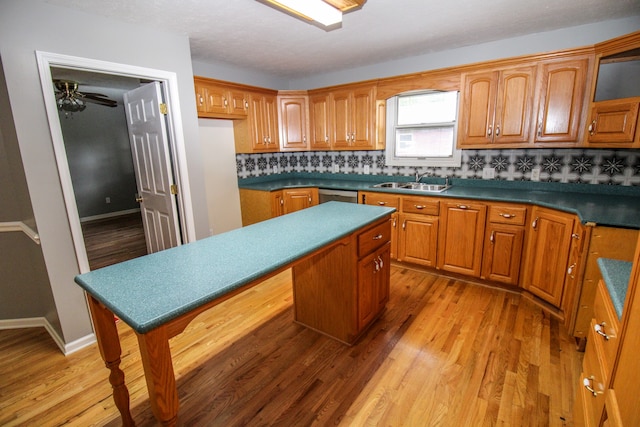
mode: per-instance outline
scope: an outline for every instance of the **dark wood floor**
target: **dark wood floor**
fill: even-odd
[[[82,223],[82,229],[85,241],[85,245],[91,270],[93,270],[148,254],[147,250],[141,216],[140,212],[92,221]]]
[[[572,426],[573,393],[579,377],[581,356],[562,324],[520,295],[396,265],[392,267],[391,299],[383,315],[353,347],[346,346],[292,322],[292,294],[289,270],[199,315],[184,332],[170,341],[179,392],[181,424],[192,426],[235,426],[256,425],[307,426],[312,425],[379,426]],[[0,425],[30,425],[47,426],[70,425],[120,425],[104,367],[95,345],[64,358],[43,331],[0,331]],[[122,322],[118,325],[123,348],[122,365],[131,396],[132,413],[138,425],[154,425],[134,332]]]

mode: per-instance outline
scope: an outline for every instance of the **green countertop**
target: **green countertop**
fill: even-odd
[[[75,281],[91,295],[102,303],[139,333],[145,333],[200,306],[281,268],[392,213],[394,208],[331,202],[235,230],[76,276]]]
[[[393,181],[410,181],[409,177],[397,177],[366,175],[297,174],[293,174],[243,179],[239,180],[239,188],[267,191],[273,191],[285,188],[306,187],[359,191],[369,191],[439,197],[447,197],[532,204],[556,209],[577,214],[582,223],[592,222],[601,225],[617,227],[640,229],[640,188],[606,185],[548,183],[541,182],[456,179],[451,180],[452,188],[440,193],[429,193],[404,189],[384,189],[372,187],[377,183]],[[441,178],[425,178],[421,182],[442,184],[445,180]]]
[[[617,315],[619,319],[621,319],[630,278],[632,269],[632,262],[603,258],[598,258],[597,262]]]

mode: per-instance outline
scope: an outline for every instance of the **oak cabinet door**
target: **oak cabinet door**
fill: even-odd
[[[522,226],[518,226],[502,224],[489,223],[486,234],[482,272],[482,278],[517,286],[518,282],[522,257],[525,230]]]
[[[408,262],[422,265],[430,267],[436,267],[437,255],[438,233],[439,221],[438,217],[423,215],[400,214],[400,220],[398,256],[400,261]]]
[[[585,58],[543,63],[540,67],[540,86],[538,90],[539,97],[535,137],[535,142],[557,142],[578,143],[583,109],[585,101],[585,91],[589,59]]]

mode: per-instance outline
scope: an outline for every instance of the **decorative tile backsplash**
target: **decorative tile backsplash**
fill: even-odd
[[[370,174],[377,175],[413,176],[417,170],[421,173],[432,172],[433,176],[469,179],[483,179],[483,168],[493,168],[495,172],[495,179],[512,181],[530,180],[532,168],[540,168],[540,181],[570,183],[600,184],[630,186],[640,186],[640,150],[564,149],[515,149],[513,150],[463,150],[462,155],[462,164],[460,168],[444,167],[425,168],[385,166],[385,151],[328,151],[254,154],[237,154],[236,158],[238,178],[245,178],[292,172],[364,174],[367,165]]]

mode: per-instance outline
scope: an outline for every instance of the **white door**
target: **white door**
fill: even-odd
[[[162,99],[160,82],[152,82],[124,94],[124,100],[138,193],[138,199],[140,203],[148,253],[160,251],[180,244],[180,235],[175,195],[171,191],[173,182],[165,115],[159,110]]]

